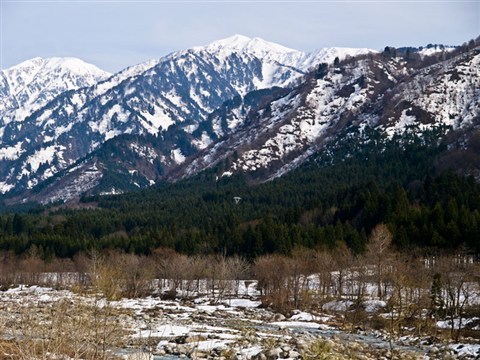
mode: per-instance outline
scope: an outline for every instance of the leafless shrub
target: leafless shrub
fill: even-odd
[[[113,308],[103,303],[85,301],[65,299],[48,304],[32,300],[21,304],[14,315],[1,312],[0,325],[4,341],[0,341],[0,358],[5,359],[25,360],[38,359],[46,360],[55,359],[109,359],[114,357],[112,350],[121,344],[121,340],[125,335],[116,319]]]
[[[289,312],[288,295],[286,288],[286,282],[288,275],[286,257],[279,255],[266,255],[257,259],[254,264],[253,271],[254,275],[258,282],[257,286],[261,293],[262,297],[262,302],[266,305],[271,305],[280,312]]]

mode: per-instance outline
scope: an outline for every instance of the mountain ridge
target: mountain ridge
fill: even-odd
[[[95,84],[72,91],[64,92],[29,116],[18,126],[9,122],[2,129],[2,139],[3,167],[0,160],[0,174],[4,180],[1,184],[2,193],[16,187],[30,188],[94,150],[105,141],[121,134],[160,134],[173,124],[186,123],[186,131],[192,130],[225,101],[239,95],[244,95],[253,90],[279,85],[284,86],[301,78],[306,70],[283,64],[272,58],[272,54],[261,49],[277,49],[281,54],[292,53],[289,49],[262,40],[237,37],[217,41],[205,46],[172,53],[158,60],[153,60],[130,67]],[[185,158],[175,147],[167,157],[177,162]],[[41,174],[38,170],[43,168],[40,164],[54,164]],[[295,52],[298,58],[305,55],[301,52]],[[260,59],[255,54],[259,54],[268,58]],[[243,50],[241,54],[236,53],[240,46]]]
[[[92,85],[113,75],[77,58],[67,57],[60,57],[44,58],[36,57],[1,71],[2,83],[0,95],[0,116],[4,122],[9,121],[22,121],[36,110],[45,105],[59,94],[69,90],[73,90]],[[14,110],[25,110],[19,113]]]
[[[87,87],[65,91],[18,124],[9,123],[0,130],[0,187],[3,192],[14,190],[16,202],[34,199],[41,202],[78,198],[82,193],[115,193],[148,186],[165,179],[172,181],[191,176],[205,169],[220,166],[218,177],[243,172],[256,181],[263,181],[280,176],[299,165],[348,126],[364,127],[369,126],[379,127],[389,134],[413,124],[421,124],[425,129],[436,123],[451,125],[450,117],[463,126],[474,124],[479,87],[475,48],[457,49],[423,58],[397,54],[387,47],[383,53],[360,49],[327,48],[308,53],[294,50],[259,39],[237,35],[205,45],[172,53],[162,58],[135,65]],[[433,105],[442,102],[452,103],[447,112]],[[48,183],[32,193],[33,189],[49,179]]]

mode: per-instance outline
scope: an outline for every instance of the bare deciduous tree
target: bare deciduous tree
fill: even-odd
[[[372,265],[373,265],[373,272],[377,289],[377,297],[380,299],[384,299],[386,290],[386,277],[389,273],[389,269],[392,257],[390,250],[392,239],[391,233],[385,224],[378,224],[371,232],[367,246],[366,257],[366,261]]]
[[[445,295],[444,299],[445,307],[450,324],[450,329],[451,337],[458,341],[460,335],[465,308],[473,297],[478,293],[478,288],[475,282],[478,266],[464,253],[460,253],[452,256],[444,256],[438,259],[436,271],[442,276],[442,281],[443,291]]]

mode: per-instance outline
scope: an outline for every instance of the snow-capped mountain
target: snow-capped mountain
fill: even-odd
[[[376,127],[391,135],[413,125],[425,129],[441,124],[463,129],[477,125],[480,111],[480,49],[473,47],[443,52],[441,56],[412,57],[405,53],[398,54],[386,49],[383,53],[362,49],[327,48],[308,53],[294,50],[256,38],[236,35],[207,45],[181,51],[124,70],[90,86],[63,92],[23,120],[6,122],[0,133],[0,189],[4,192],[11,190],[19,194],[13,201],[28,199],[43,202],[71,199],[85,193],[116,193],[149,186],[164,178],[173,181],[194,175],[210,167],[220,177],[242,172],[255,181],[267,180],[281,175],[300,164],[312,154],[323,150],[329,142],[350,127]]]
[[[380,129],[390,136],[413,126],[421,130],[425,130],[440,126],[450,127],[455,131],[478,127],[480,119],[480,48],[473,48],[431,65],[424,66],[420,63],[385,54],[363,57],[353,61],[345,61],[336,66],[322,66],[308,77],[302,85],[283,95],[271,98],[252,112],[245,100],[232,103],[223,111],[217,111],[211,122],[211,128],[221,129],[221,124],[228,127],[234,124],[241,123],[231,135],[220,139],[168,175],[171,180],[191,176],[212,166],[221,169],[218,176],[229,176],[235,173],[245,173],[257,180],[265,180],[280,176],[300,164],[313,153],[321,151],[328,142],[349,127],[363,128],[367,126]]]
[[[295,85],[323,55],[318,52],[307,54],[280,46],[257,38],[253,39],[237,35],[207,45],[173,53],[162,58],[129,68],[91,86],[64,92],[39,108],[35,112],[29,111],[23,119],[19,110],[15,114],[15,122],[10,115],[3,115],[4,125],[0,130],[1,141],[0,156],[0,190],[4,192],[14,188],[31,188],[96,149],[105,141],[123,134],[148,134],[159,135],[171,126],[179,132],[194,133],[211,113],[226,101],[259,89],[266,89],[275,86],[289,87]],[[182,162],[188,152],[174,144],[174,148],[164,156],[163,164]],[[215,139],[203,136],[191,143],[195,150],[201,149]],[[341,58],[350,52],[340,48],[338,54]],[[355,54],[366,50],[351,49],[351,53]],[[328,60],[336,50],[329,49]]]
[[[63,92],[93,85],[107,78],[111,75],[93,65],[76,58],[35,58],[1,71],[0,84],[0,118],[4,124],[13,121],[22,121],[28,116],[45,105],[54,98]]]
[[[287,65],[293,65],[292,61],[288,61],[288,59],[297,57],[303,53],[296,50],[285,47],[281,45],[266,41],[260,38],[251,38],[237,34],[227,38],[215,41],[205,46],[200,46],[190,49],[195,52],[207,52],[214,55],[220,59],[227,59],[232,53],[253,55],[258,58],[273,62],[278,62]]]
[[[406,76],[404,67],[399,61],[385,61],[385,59],[362,58],[352,62],[346,62],[337,66],[323,66],[309,75],[301,85],[284,95],[271,99],[261,107],[252,112],[248,112],[246,126],[241,126],[230,136],[223,139],[199,154],[187,164],[173,173],[173,178],[191,176],[222,161],[230,164],[219,176],[229,176],[237,172],[250,173],[263,180],[282,175],[302,162],[309,156],[320,149],[329,138],[333,137],[353,121],[359,122],[364,111],[388,89],[395,86],[398,81]],[[236,120],[246,104],[243,102],[231,107],[226,115],[213,119],[213,123],[222,121],[229,123]],[[368,119],[372,122],[377,119]]]
[[[269,42],[259,38],[251,38],[240,35],[235,35],[228,38],[216,41],[204,47],[194,47],[191,51],[203,56],[207,53],[221,60],[225,60],[234,54],[245,59],[253,58],[262,59],[262,66],[259,72],[254,73],[253,84],[253,88],[251,85],[246,88],[237,85],[236,89],[240,95],[244,95],[248,92],[257,89],[269,88],[275,86],[280,86],[287,87],[303,76],[321,62],[332,63],[337,56],[341,61],[347,57],[376,52],[375,50],[364,48],[343,48],[335,47],[318,49],[308,53],[288,48],[281,45]],[[223,72],[227,71],[229,66],[228,62],[220,62],[216,68],[219,72]]]

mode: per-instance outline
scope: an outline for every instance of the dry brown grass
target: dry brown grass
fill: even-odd
[[[108,359],[115,358],[111,350],[120,345],[126,334],[120,324],[113,308],[106,302],[101,303],[81,301],[63,300],[51,303],[30,302],[18,305],[18,310],[14,313],[2,312],[0,320],[0,329],[6,340],[0,341],[0,359],[15,359],[24,360],[39,359],[43,360],[58,359]]]

